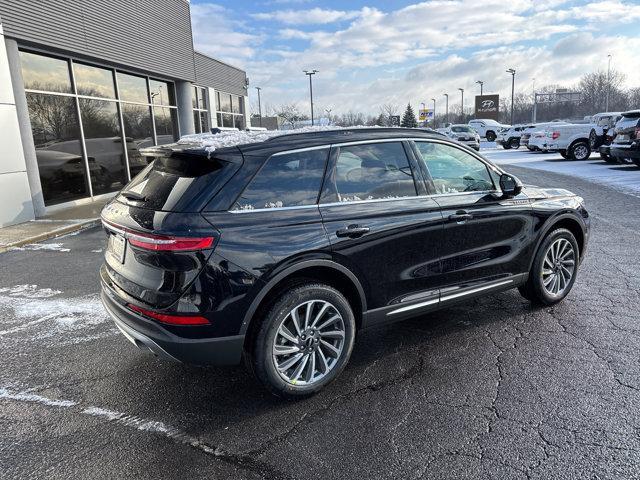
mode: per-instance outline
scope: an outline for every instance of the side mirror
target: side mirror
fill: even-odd
[[[502,192],[505,197],[513,197],[518,195],[522,190],[522,184],[520,180],[516,177],[512,175],[507,173],[503,173],[500,177],[499,184]]]

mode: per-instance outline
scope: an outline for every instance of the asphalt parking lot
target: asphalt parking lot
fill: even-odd
[[[135,349],[116,330],[99,304],[97,271],[102,259],[105,238],[99,229],[0,254],[0,467],[2,478],[93,478],[340,479],[391,478],[406,479],[487,478],[530,479],[640,478],[640,198],[622,184],[585,175],[556,173],[559,158],[501,159],[526,183],[567,188],[584,197],[592,216],[592,238],[574,290],[563,303],[552,308],[533,308],[514,290],[359,335],[350,364],[339,379],[315,397],[299,402],[283,402],[268,395],[240,368],[200,368],[162,362]],[[601,164],[602,176],[625,171],[640,189],[640,169]],[[575,162],[568,166],[574,173],[587,166]],[[526,162],[547,162],[534,167]]]

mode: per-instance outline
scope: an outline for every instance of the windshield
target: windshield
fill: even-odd
[[[466,126],[453,126],[452,128],[451,126],[451,131],[457,133],[472,133],[473,131],[470,127]]]

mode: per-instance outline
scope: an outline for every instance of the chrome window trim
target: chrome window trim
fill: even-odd
[[[328,145],[322,145],[320,146],[308,147],[290,150],[287,150],[279,152],[273,154],[268,158],[290,154],[293,154],[308,151],[312,151],[330,148],[332,146]]]

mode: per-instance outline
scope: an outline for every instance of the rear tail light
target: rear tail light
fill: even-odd
[[[555,130],[552,134],[551,138],[554,140],[558,139],[560,136],[560,132],[556,131]]]
[[[210,324],[209,320],[201,316],[192,316],[168,314],[161,313],[146,309],[132,304],[128,304],[129,309],[144,316],[154,319],[164,324],[188,326],[191,325],[206,325]]]
[[[209,248],[213,248],[216,238],[212,236],[202,237],[185,237],[142,233],[103,221],[103,222],[108,229],[124,235],[132,246],[151,251],[172,251],[176,252],[195,251],[201,250]]]
[[[214,243],[214,237],[176,237],[150,234],[128,233],[126,236],[132,246],[154,251],[191,251],[207,249],[212,247]]]

